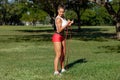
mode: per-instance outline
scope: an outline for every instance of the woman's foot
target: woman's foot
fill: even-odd
[[[55,70],[54,75],[62,75],[57,71],[56,72]]]
[[[63,69],[62,68],[61,73],[66,72],[66,71],[67,70]]]

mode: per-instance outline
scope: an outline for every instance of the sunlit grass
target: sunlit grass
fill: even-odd
[[[69,51],[67,51],[67,58],[69,55],[68,67],[70,68],[61,76],[54,76],[53,73],[53,64],[54,54],[53,45],[51,41],[51,37],[53,33],[52,28],[50,27],[22,27],[14,26],[16,27],[10,26],[11,27],[4,26],[6,27],[0,27],[0,80],[120,80],[120,54],[119,50],[120,42],[110,37],[103,34],[108,32],[112,37],[111,33],[115,33],[114,27],[94,27],[87,26],[89,27],[82,27],[83,31],[77,33],[74,31],[72,35],[72,40],[69,39],[67,42],[67,46],[69,46]],[[85,30],[90,30],[86,32]],[[99,38],[99,37],[103,37],[104,38]],[[97,33],[96,35],[94,34]],[[100,39],[95,39],[98,38]]]

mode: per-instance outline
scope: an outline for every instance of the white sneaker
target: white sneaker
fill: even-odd
[[[55,70],[54,75],[62,75],[57,71],[56,72]]]
[[[61,73],[66,72],[66,71],[67,70],[63,69],[62,68]]]

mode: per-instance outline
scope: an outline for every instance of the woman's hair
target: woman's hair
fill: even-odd
[[[65,9],[64,5],[59,5],[58,7],[58,11],[60,8]]]

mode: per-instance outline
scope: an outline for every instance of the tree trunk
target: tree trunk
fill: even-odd
[[[116,25],[116,27],[117,39],[120,40],[120,22],[117,22]]]
[[[51,16],[50,18],[51,18],[50,22],[52,25],[54,31],[56,31],[55,21],[55,17]]]
[[[55,32],[56,30],[55,19],[53,19],[53,24],[52,25],[54,29]]]
[[[119,41],[120,39],[120,20],[118,14],[119,14],[119,10],[116,14],[115,10],[114,10],[112,5],[108,2],[106,2],[105,5],[105,7],[108,12],[116,22],[116,32],[117,36],[116,36]],[[108,1],[110,0],[106,0]]]
[[[81,28],[80,19],[80,13],[79,12],[75,12],[77,13],[78,21],[78,30],[82,29]]]

